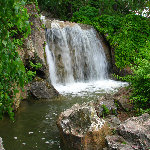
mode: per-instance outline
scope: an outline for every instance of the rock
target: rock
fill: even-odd
[[[5,150],[2,143],[3,143],[1,136],[0,138],[0,150]]]
[[[129,98],[131,93],[131,89],[127,89],[123,87],[124,88],[118,89],[120,90],[116,93],[115,93],[113,97],[115,101],[119,106],[121,108],[125,111],[128,111],[133,110],[133,105],[130,101]]]
[[[83,104],[83,105],[76,104],[74,105],[69,109],[61,113],[57,121],[57,125],[60,132],[61,142],[63,150],[64,149],[79,150],[83,149],[90,150],[95,150],[99,149],[102,150],[105,146],[106,148],[105,138],[107,134],[108,136],[111,132],[110,128],[108,127],[107,123],[104,119],[100,119],[97,115],[95,108],[92,102],[87,104]]]
[[[118,118],[114,115],[110,115],[106,117],[105,120],[106,121],[108,122],[109,126],[112,130],[114,132],[116,132],[117,127],[121,124],[121,121],[118,119],[120,118]]]
[[[30,91],[32,96],[38,99],[50,99],[58,96],[59,94],[55,88],[47,82],[41,79],[41,81],[35,81],[31,83],[30,87]]]
[[[25,86],[23,91],[20,87],[17,88],[18,92],[18,94],[17,92],[13,102],[13,106],[12,106],[14,111],[17,111],[20,105],[21,101],[21,100],[26,99],[27,99],[28,94],[27,93],[27,87],[28,89],[27,85],[26,88]]]
[[[117,114],[117,108],[115,104],[112,96],[110,95],[107,95],[103,96],[97,101],[96,106],[96,111],[98,116],[100,117],[105,116],[109,114]]]
[[[128,119],[117,128],[119,134],[123,137],[128,141],[129,141],[133,143],[136,143],[134,144],[140,148],[138,149],[144,150],[148,150],[150,147],[150,115],[148,114],[144,114],[141,116],[137,117],[133,117]]]
[[[136,150],[134,148],[136,147],[132,148],[132,145],[126,141],[123,137],[116,135],[112,135],[114,136],[106,136],[107,143],[108,147],[108,150]]]

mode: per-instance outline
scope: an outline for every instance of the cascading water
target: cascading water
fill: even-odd
[[[86,28],[74,23],[69,23],[55,20],[51,22],[51,28],[47,29],[46,34],[47,43],[46,48],[47,58],[49,65],[50,75],[50,79],[52,83],[59,92],[66,92],[73,93],[73,92],[77,93],[83,90],[85,91],[97,88],[105,90],[118,87],[120,85],[113,81],[108,79],[107,64],[105,53],[101,43],[96,32],[92,27],[88,26]]]
[[[57,63],[54,62],[57,70],[58,81],[56,82],[68,83],[72,83],[78,81],[90,81],[95,80],[106,79],[107,77],[107,64],[103,48],[100,42],[96,36],[96,32],[93,28],[85,30],[84,30],[77,24],[71,27],[69,26],[62,28],[61,27],[58,22],[52,22],[52,25],[51,23],[52,28],[47,30],[46,35],[48,44],[54,56],[57,61]],[[64,74],[59,75],[59,70],[61,70]],[[49,73],[54,75],[53,70],[49,69],[52,71]],[[54,83],[53,78],[52,76],[51,79],[52,83]],[[62,66],[59,66],[59,60]]]

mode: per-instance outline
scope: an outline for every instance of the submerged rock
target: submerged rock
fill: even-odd
[[[30,91],[32,96],[38,99],[50,99],[55,97],[59,95],[59,94],[55,88],[47,82],[41,79],[42,80],[38,80],[31,83],[30,87]]]
[[[0,150],[5,150],[2,143],[3,143],[1,136],[0,138]]]
[[[90,103],[81,105],[77,104],[73,105],[70,109],[68,109],[60,114],[59,118],[57,121],[57,125],[59,129],[60,133],[62,147],[63,149],[80,150],[82,149],[91,150],[103,149],[104,148],[106,144],[105,137],[111,133],[111,131],[107,124],[105,120],[98,117],[94,106],[93,103]]]

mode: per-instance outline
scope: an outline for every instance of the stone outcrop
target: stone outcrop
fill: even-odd
[[[47,79],[49,75],[48,66],[46,61],[45,44],[46,44],[45,33],[44,25],[42,23],[35,7],[35,5],[31,4],[26,6],[29,14],[30,14],[30,18],[29,20],[31,24],[31,34],[24,42],[23,49],[20,53],[22,54],[20,54],[25,66],[28,70],[36,71],[37,75],[38,76],[44,79]],[[35,63],[33,64],[39,63],[43,66],[37,69],[34,68],[34,69],[30,66],[30,62]]]
[[[105,137],[110,134],[111,134],[111,131],[107,123],[104,119],[100,119],[97,115],[95,108],[92,102],[91,103],[81,105],[77,104],[73,105],[70,109],[68,109],[60,114],[59,118],[57,121],[57,125],[59,129],[60,133],[62,147],[63,149],[82,150],[80,149],[87,150],[93,150],[102,149],[104,148],[106,144]]]
[[[52,85],[51,85],[46,81],[39,78],[36,78],[30,85],[30,91],[32,96],[37,99],[50,99],[58,96],[59,94],[57,91],[57,89],[56,91]]]
[[[2,143],[3,143],[1,136],[0,138],[0,150],[5,150]]]

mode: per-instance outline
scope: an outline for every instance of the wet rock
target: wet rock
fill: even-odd
[[[136,147],[134,146],[129,143],[122,137],[117,135],[112,135],[114,136],[106,136],[106,137],[108,148],[106,149],[111,150],[136,150],[134,148]]]
[[[3,143],[1,136],[0,138],[0,150],[5,150],[2,143]]]
[[[128,119],[123,123],[120,126],[119,124],[118,130],[117,128],[119,134],[127,140],[133,143],[136,143],[134,144],[140,148],[138,149],[144,150],[148,150],[150,147],[150,115],[148,114],[144,114],[141,116],[137,117],[133,117]]]
[[[96,106],[96,110],[97,114],[99,117],[103,117],[109,114],[117,114],[117,108],[115,104],[112,96],[110,95],[107,95],[103,96],[97,101]]]
[[[30,90],[31,94],[34,98],[41,99],[50,99],[58,96],[59,94],[55,88],[46,81],[45,81],[41,79],[42,80],[32,82],[30,86]]]
[[[105,138],[107,134],[108,136],[111,132],[110,128],[108,126],[106,121],[98,117],[94,106],[93,103],[90,103],[81,105],[77,104],[73,105],[70,109],[68,109],[60,114],[59,118],[57,121],[57,125],[59,129],[60,133],[61,141],[63,150],[64,149],[79,150],[83,149],[90,150],[95,150],[99,149],[102,150],[105,146],[106,148],[106,143]]]

